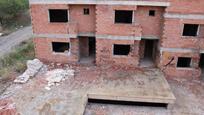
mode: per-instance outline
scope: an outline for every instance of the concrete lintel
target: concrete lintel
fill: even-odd
[[[121,36],[107,35],[96,35],[96,39],[106,39],[119,40],[141,40],[141,37],[137,36]]]
[[[37,37],[50,38],[77,38],[77,35],[75,34],[35,34],[32,36]]]
[[[154,40],[159,40],[159,37],[153,36],[142,36],[141,39]]]
[[[204,50],[200,50],[200,53],[204,53]]]
[[[145,1],[137,1],[127,0],[123,1],[119,0],[29,0],[30,2],[30,4],[97,4],[101,5],[99,4],[115,5],[134,5],[149,6],[160,6],[165,7],[170,6],[170,3],[168,2],[164,2],[148,1],[149,0]]]
[[[183,14],[169,13],[165,13],[164,16],[166,18],[180,19],[198,19],[203,20],[204,19],[204,15],[200,14]]]
[[[161,46],[160,50],[161,54],[163,51],[171,52],[180,53],[194,53],[197,51],[195,49],[183,48],[162,48]]]
[[[86,36],[91,37],[95,37],[95,33],[79,33],[78,36]]]

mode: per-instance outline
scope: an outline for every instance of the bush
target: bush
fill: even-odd
[[[28,0],[0,0],[0,26],[5,24],[8,23],[9,20],[11,20],[20,13],[28,9],[29,5],[28,4]]]
[[[14,68],[15,72],[19,73],[23,73],[26,69],[27,67],[25,61],[24,63],[20,62],[17,62]]]
[[[30,40],[24,43],[19,45],[19,47],[17,47],[15,51],[5,56],[1,59],[0,60],[0,77],[3,77],[9,74],[10,73],[15,72],[20,73],[24,72],[26,68],[26,64],[27,60],[28,60],[34,59],[34,46],[32,41]]]

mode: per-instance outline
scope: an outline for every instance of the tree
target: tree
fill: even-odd
[[[4,25],[5,24],[10,20],[12,19],[20,13],[26,10],[27,8],[28,10],[28,0],[0,0],[0,25]]]

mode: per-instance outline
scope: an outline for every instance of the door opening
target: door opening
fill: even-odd
[[[156,58],[157,44],[157,40],[142,40],[140,46],[140,65],[143,67],[150,67],[154,66],[154,63]]]
[[[200,67],[202,72],[201,77],[203,80],[204,78],[204,54],[203,52],[200,56],[200,58],[199,67]]]
[[[96,42],[95,37],[80,37],[79,40],[80,38],[79,42],[80,48],[80,63],[95,63],[96,46]]]
[[[91,56],[95,57],[96,51],[96,41],[95,37],[89,37],[89,56]]]

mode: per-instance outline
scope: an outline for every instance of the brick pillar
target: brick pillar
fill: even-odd
[[[87,37],[81,37],[80,39],[79,37],[80,45],[80,57],[88,57],[89,55],[89,38]]]

